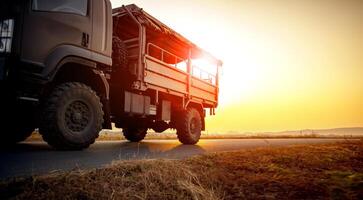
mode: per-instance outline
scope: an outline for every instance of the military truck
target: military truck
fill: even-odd
[[[77,150],[86,148],[95,141],[102,129],[110,129],[113,122],[117,128],[122,128],[125,138],[132,142],[142,141],[150,128],[160,133],[168,129],[176,129],[178,139],[184,144],[196,144],[205,126],[206,111],[213,115],[218,104],[219,74],[222,62],[135,5],[128,5],[113,9],[109,0],[1,0],[0,5],[0,40],[1,140],[2,145],[15,143],[25,139],[37,128],[44,140],[56,149]]]

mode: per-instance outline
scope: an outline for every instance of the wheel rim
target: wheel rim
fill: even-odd
[[[80,132],[84,130],[88,125],[90,121],[91,117],[91,111],[89,107],[86,103],[83,102],[78,100],[79,101],[74,101],[67,106],[65,114],[65,120],[67,128],[73,132]]]
[[[199,128],[200,130],[199,126],[198,121],[196,118],[192,118],[190,124],[190,130],[191,134],[196,135],[199,133]]]

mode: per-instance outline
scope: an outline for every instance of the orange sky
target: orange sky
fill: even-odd
[[[220,96],[221,100],[216,116],[206,118],[208,132],[249,131],[271,131],[312,128],[322,128],[363,126],[363,0],[227,0],[223,1],[217,0],[111,0],[114,7],[124,4],[135,3],[160,20],[219,58],[224,62]]]

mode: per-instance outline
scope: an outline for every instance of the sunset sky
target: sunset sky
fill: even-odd
[[[217,115],[207,118],[207,132],[250,131],[275,131],[316,128],[353,127],[359,126],[363,127],[363,0],[202,0],[112,0],[113,7],[134,3],[195,43],[220,59],[224,62],[220,93],[220,104],[217,110]]]

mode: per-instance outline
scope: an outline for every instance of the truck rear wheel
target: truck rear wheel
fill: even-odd
[[[98,96],[91,88],[81,83],[75,82],[71,82],[69,83],[65,83],[60,85],[55,88],[45,103],[43,114],[43,119],[39,130],[46,142],[57,149],[74,150],[78,150],[86,148],[95,142],[95,140],[98,136],[103,124],[103,114],[102,105]]]
[[[139,142],[144,139],[147,133],[147,128],[137,127],[130,127],[126,128],[123,128],[123,134],[125,138],[131,142]]]
[[[201,134],[202,124],[201,117],[199,113],[196,109],[192,108],[188,108],[186,111],[182,112],[179,119],[180,121],[177,122],[177,135],[180,142],[184,144],[195,144],[199,141]]]

